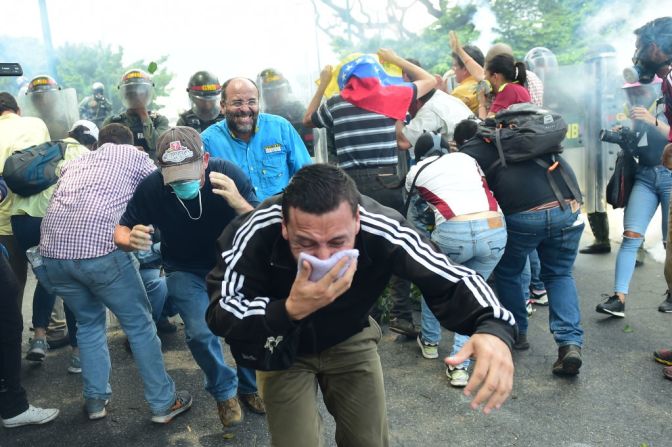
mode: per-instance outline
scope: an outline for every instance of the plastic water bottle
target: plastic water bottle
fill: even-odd
[[[26,255],[31,266],[34,274],[36,278],[40,284],[48,293],[53,294],[57,294],[53,291],[53,287],[46,273],[46,268],[44,264],[43,259],[39,251],[39,247],[37,245],[26,250]]]
[[[26,250],[26,255],[30,264],[34,270],[38,268],[43,266],[43,259],[39,251],[39,246],[34,246]]]

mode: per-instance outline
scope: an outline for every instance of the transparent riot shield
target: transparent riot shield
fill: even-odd
[[[66,138],[71,127],[79,118],[78,102],[76,92],[74,88],[68,88],[64,89],[44,92],[34,92],[25,94],[19,96],[18,100],[23,116],[29,116],[41,118],[47,126],[52,140],[61,139]]]
[[[611,129],[617,122],[617,116],[622,109],[624,98],[621,88],[622,81],[615,62],[615,53],[611,51],[591,53],[585,61],[585,70],[587,85],[585,104],[585,133],[584,137],[585,157],[585,206],[588,213],[606,211],[606,185],[613,169],[618,146],[600,141],[600,130],[605,129]]]

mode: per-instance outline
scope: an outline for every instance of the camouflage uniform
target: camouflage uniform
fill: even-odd
[[[97,100],[92,96],[86,96],[79,104],[79,114],[81,119],[85,119],[94,122],[99,129],[102,127],[105,120],[112,112],[112,105],[105,97],[101,100]]]
[[[132,132],[134,139],[134,145],[141,147],[149,154],[152,160],[156,161],[156,143],[160,135],[170,128],[169,123],[166,117],[155,112],[147,111],[150,119],[146,123],[142,123],[140,119],[137,115],[126,112],[112,116],[105,120],[104,125],[115,123],[121,124],[127,126]]]
[[[213,120],[209,121],[205,121],[199,118],[192,110],[188,110],[180,115],[176,125],[179,126],[186,126],[190,127],[194,129],[200,133],[207,129],[208,127],[225,119],[225,115],[221,113]]]

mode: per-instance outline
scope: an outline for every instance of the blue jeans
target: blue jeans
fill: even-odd
[[[542,291],[546,289],[540,278],[540,274],[541,266],[538,254],[536,250],[533,250],[528,257],[523,273],[522,281],[523,287],[523,293],[526,300],[529,298],[530,290]]]
[[[78,326],[77,337],[80,349],[84,399],[109,399],[111,395],[109,380],[111,365],[107,342],[106,325],[106,306],[116,316],[130,343],[135,361],[143,381],[145,398],[154,413],[165,411],[175,402],[175,384],[165,370],[160,341],[150,314],[150,306],[140,277],[134,263],[133,255],[116,249],[107,255],[96,258],[75,260],[44,258],[45,274],[53,289],[71,309],[77,318]]]
[[[499,261],[506,245],[507,235],[504,218],[500,216],[501,226],[492,229],[489,223],[493,219],[480,219],[468,221],[447,221],[442,223],[433,230],[432,239],[447,256],[454,262],[474,270],[487,280]],[[422,298],[421,311],[421,327],[422,339],[430,343],[439,343],[441,336],[441,329],[439,323]],[[468,336],[455,333],[451,356],[456,354],[468,340]],[[466,368],[470,365],[470,361],[468,360],[459,366]]]
[[[169,297],[182,319],[185,325],[186,342],[195,360],[204,373],[205,377],[205,389],[218,401],[226,400],[236,396],[236,391],[240,394],[251,394],[257,392],[255,370],[239,367],[235,370],[225,363],[219,338],[210,331],[205,320],[206,311],[209,304],[205,278],[209,271],[205,270],[197,274],[183,271],[172,271],[166,272],[166,281]]]
[[[579,218],[579,211],[574,212],[567,206],[564,210],[559,207],[538,211],[528,211],[516,213],[506,216],[508,238],[505,251],[495,270],[496,285],[500,301],[515,317],[521,334],[527,334],[528,324],[522,281],[522,273],[528,256],[532,250],[537,249],[541,264],[541,279],[545,285],[549,301],[549,316],[550,330],[558,346],[571,345],[583,346],[583,331],[580,325],[580,315],[577,290],[572,274],[572,270],[577,253],[580,239],[585,225]]]
[[[151,313],[153,321],[157,323],[162,315],[167,296],[167,287],[165,277],[160,276],[161,270],[157,268],[150,268],[144,269],[140,268],[139,272],[151,306]]]
[[[624,231],[630,231],[642,235],[636,238],[625,236],[618,253],[616,262],[614,291],[627,294],[629,290],[629,284],[634,271],[637,252],[643,241],[643,237],[650,222],[659,204],[661,208],[663,242],[667,238],[669,198],[672,185],[672,171],[662,166],[651,167],[639,166],[635,180],[624,215]]]

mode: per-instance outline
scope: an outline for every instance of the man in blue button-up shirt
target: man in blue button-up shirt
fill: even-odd
[[[222,93],[221,106],[225,113],[226,119],[209,127],[201,134],[205,151],[216,157],[228,160],[239,166],[252,181],[257,197],[261,200],[278,193],[287,185],[293,174],[303,166],[311,163],[311,158],[301,138],[292,125],[284,118],[269,114],[259,113],[259,92],[256,85],[251,80],[244,78],[233,78],[224,83]]]

